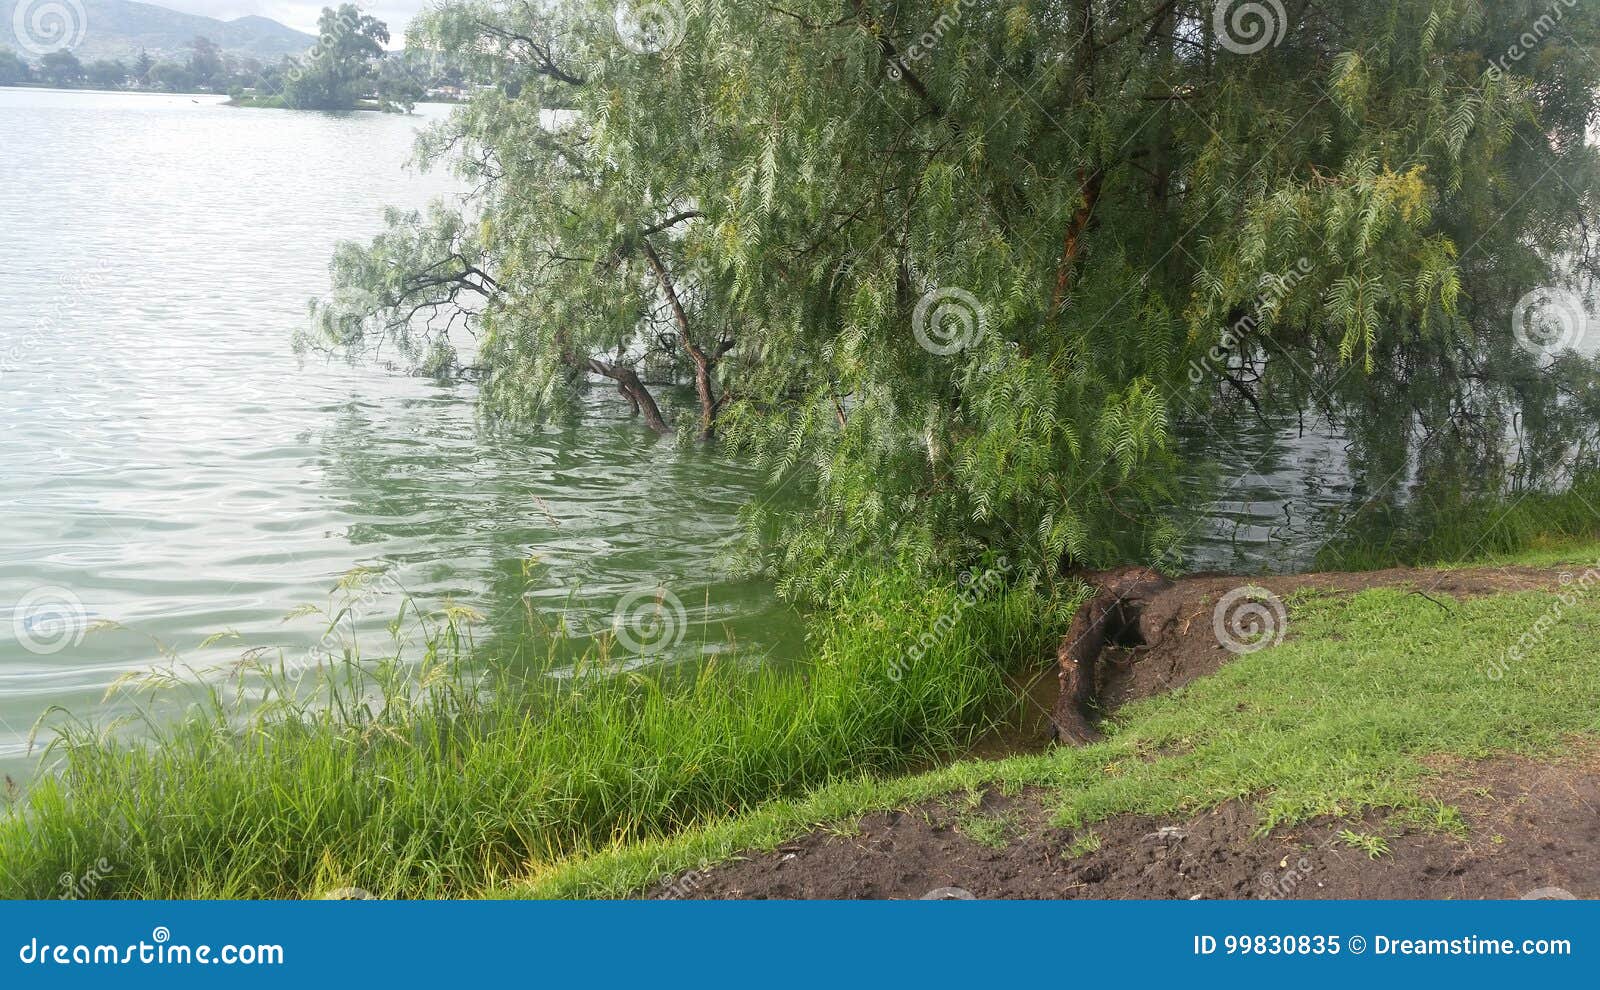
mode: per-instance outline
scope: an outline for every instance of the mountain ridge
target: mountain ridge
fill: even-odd
[[[187,13],[135,0],[80,0],[64,3],[41,0],[0,0],[0,46],[10,47],[24,58],[35,61],[45,52],[62,46],[55,43],[63,29],[74,43],[67,46],[80,60],[107,59],[131,59],[142,49],[155,58],[184,56],[195,37],[207,37],[226,52],[270,61],[302,53],[316,43],[316,38],[261,15],[246,15],[227,21],[204,15]],[[43,23],[58,33],[41,36],[29,32],[30,21],[48,9],[56,17]]]

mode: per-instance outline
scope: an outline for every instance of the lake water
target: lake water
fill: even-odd
[[[217,669],[253,647],[281,648],[292,662],[320,640],[326,620],[284,617],[306,603],[326,605],[337,581],[357,566],[383,567],[391,577],[359,595],[360,628],[375,636],[398,611],[400,592],[470,605],[485,616],[483,636],[516,626],[529,603],[591,634],[611,628],[619,602],[653,620],[658,588],[672,592],[684,609],[662,613],[677,629],[643,628],[643,644],[691,652],[736,641],[749,656],[797,656],[802,638],[797,618],[762,583],[734,580],[719,552],[737,534],[736,509],[757,487],[752,473],[710,453],[651,441],[606,392],[579,429],[482,430],[474,419],[472,389],[293,354],[290,336],[305,322],[307,299],[328,289],[326,265],[335,241],[377,233],[384,205],[415,207],[456,192],[449,177],[406,171],[415,130],[447,108],[423,106],[414,117],[228,109],[217,98],[0,89],[0,767],[16,766],[32,722],[51,705],[103,717],[102,694],[119,675],[180,661],[201,670]]]
[[[381,568],[389,577],[360,593],[355,636],[380,638],[403,593],[470,605],[484,616],[482,637],[515,633],[530,608],[590,635],[613,629],[620,610],[646,656],[689,657],[737,643],[742,657],[782,661],[802,654],[801,622],[763,583],[733,579],[724,554],[737,532],[736,509],[761,488],[752,472],[711,452],[653,441],[606,389],[598,390],[582,426],[490,431],[474,420],[472,389],[292,354],[291,334],[306,321],[306,299],[327,290],[326,264],[336,240],[375,234],[385,205],[416,207],[456,192],[449,178],[406,171],[415,129],[447,110],[424,107],[413,117],[230,109],[211,97],[0,89],[0,768],[22,767],[29,728],[52,705],[101,719],[114,711],[100,699],[119,675],[182,663],[213,675],[253,648],[302,660],[324,634],[325,619],[292,611],[329,601],[332,587],[355,567]],[[1326,435],[1247,423],[1229,428],[1220,463],[1194,467],[1223,486],[1221,497],[1190,527],[1191,564],[1252,570],[1303,568],[1352,494],[1339,445]]]

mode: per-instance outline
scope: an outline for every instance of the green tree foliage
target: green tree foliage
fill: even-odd
[[[474,214],[398,214],[372,244],[342,246],[332,264],[338,293],[314,309],[317,341],[353,352],[396,337],[424,362],[444,366],[468,329],[487,409],[503,416],[549,415],[581,386],[607,379],[656,431],[721,439],[809,497],[749,511],[753,543],[798,594],[823,595],[863,558],[935,570],[1001,551],[1024,573],[1160,553],[1172,539],[1173,430],[1227,403],[1279,401],[1337,411],[1380,456],[1400,456],[1442,433],[1498,442],[1511,415],[1556,418],[1594,407],[1591,364],[1531,354],[1512,339],[1513,308],[1528,290],[1592,268],[1585,241],[1597,164],[1583,137],[1596,112],[1598,17],[1583,4],[1462,0],[1289,0],[1245,6],[1234,0],[687,0],[639,7],[587,0],[533,4],[454,0],[407,31],[492,85],[423,141],[423,158],[448,163],[475,186]],[[689,407],[674,417],[671,404],[660,381],[680,382]]]
[[[128,69],[122,62],[115,60],[97,60],[88,64],[85,68],[89,86],[102,89],[118,89],[126,83],[128,76]]]
[[[223,80],[225,70],[222,52],[219,46],[205,37],[198,36],[190,43],[191,53],[188,65],[189,73],[196,84],[206,87],[214,86]]]
[[[318,41],[295,69],[285,75],[283,97],[287,105],[298,109],[345,110],[353,108],[358,100],[372,91],[376,77],[375,65],[383,56],[389,33],[385,23],[362,12],[356,5],[347,3],[336,8],[323,8],[319,20]]]
[[[14,51],[4,46],[0,46],[0,85],[15,85],[28,81],[30,74],[29,66]]]
[[[169,92],[184,92],[192,90],[195,84],[187,66],[181,63],[172,61],[162,61],[155,64],[147,73],[147,83],[151,88]]]
[[[38,75],[47,85],[59,87],[69,87],[78,85],[84,80],[85,72],[83,65],[70,51],[55,51],[41,56],[38,65]]]

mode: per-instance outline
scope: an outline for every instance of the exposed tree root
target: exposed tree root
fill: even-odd
[[[1085,744],[1101,738],[1093,723],[1093,709],[1102,688],[1103,675],[1101,659],[1106,647],[1151,648],[1159,643],[1176,614],[1176,601],[1158,604],[1161,594],[1175,587],[1171,580],[1148,568],[1128,568],[1094,576],[1090,579],[1100,590],[1078,610],[1058,651],[1060,693],[1051,718],[1058,741]]]

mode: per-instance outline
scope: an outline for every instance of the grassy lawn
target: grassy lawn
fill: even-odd
[[[651,886],[660,876],[697,868],[747,849],[768,850],[818,825],[846,829],[860,816],[978,787],[1046,787],[1059,825],[1081,826],[1123,812],[1185,817],[1237,797],[1255,804],[1268,827],[1323,815],[1351,816],[1370,808],[1390,809],[1412,821],[1448,827],[1457,816],[1422,796],[1431,775],[1426,758],[1448,753],[1473,760],[1499,753],[1556,754],[1578,736],[1600,736],[1600,661],[1592,647],[1600,630],[1600,595],[1573,585],[1561,594],[1523,593],[1439,603],[1400,590],[1378,589],[1343,597],[1309,594],[1290,601],[1291,634],[1283,645],[1246,656],[1177,692],[1131,705],[1119,713],[1108,739],[1100,744],[990,762],[970,760],[917,776],[843,781],[668,840],[619,845],[601,854],[565,861],[501,892],[509,897],[616,897]],[[1597,559],[1600,547],[1570,543],[1563,551],[1543,549],[1504,558],[1506,564]],[[1523,637],[1536,627],[1545,630],[1531,641]],[[1507,658],[1521,644],[1521,660]]]

